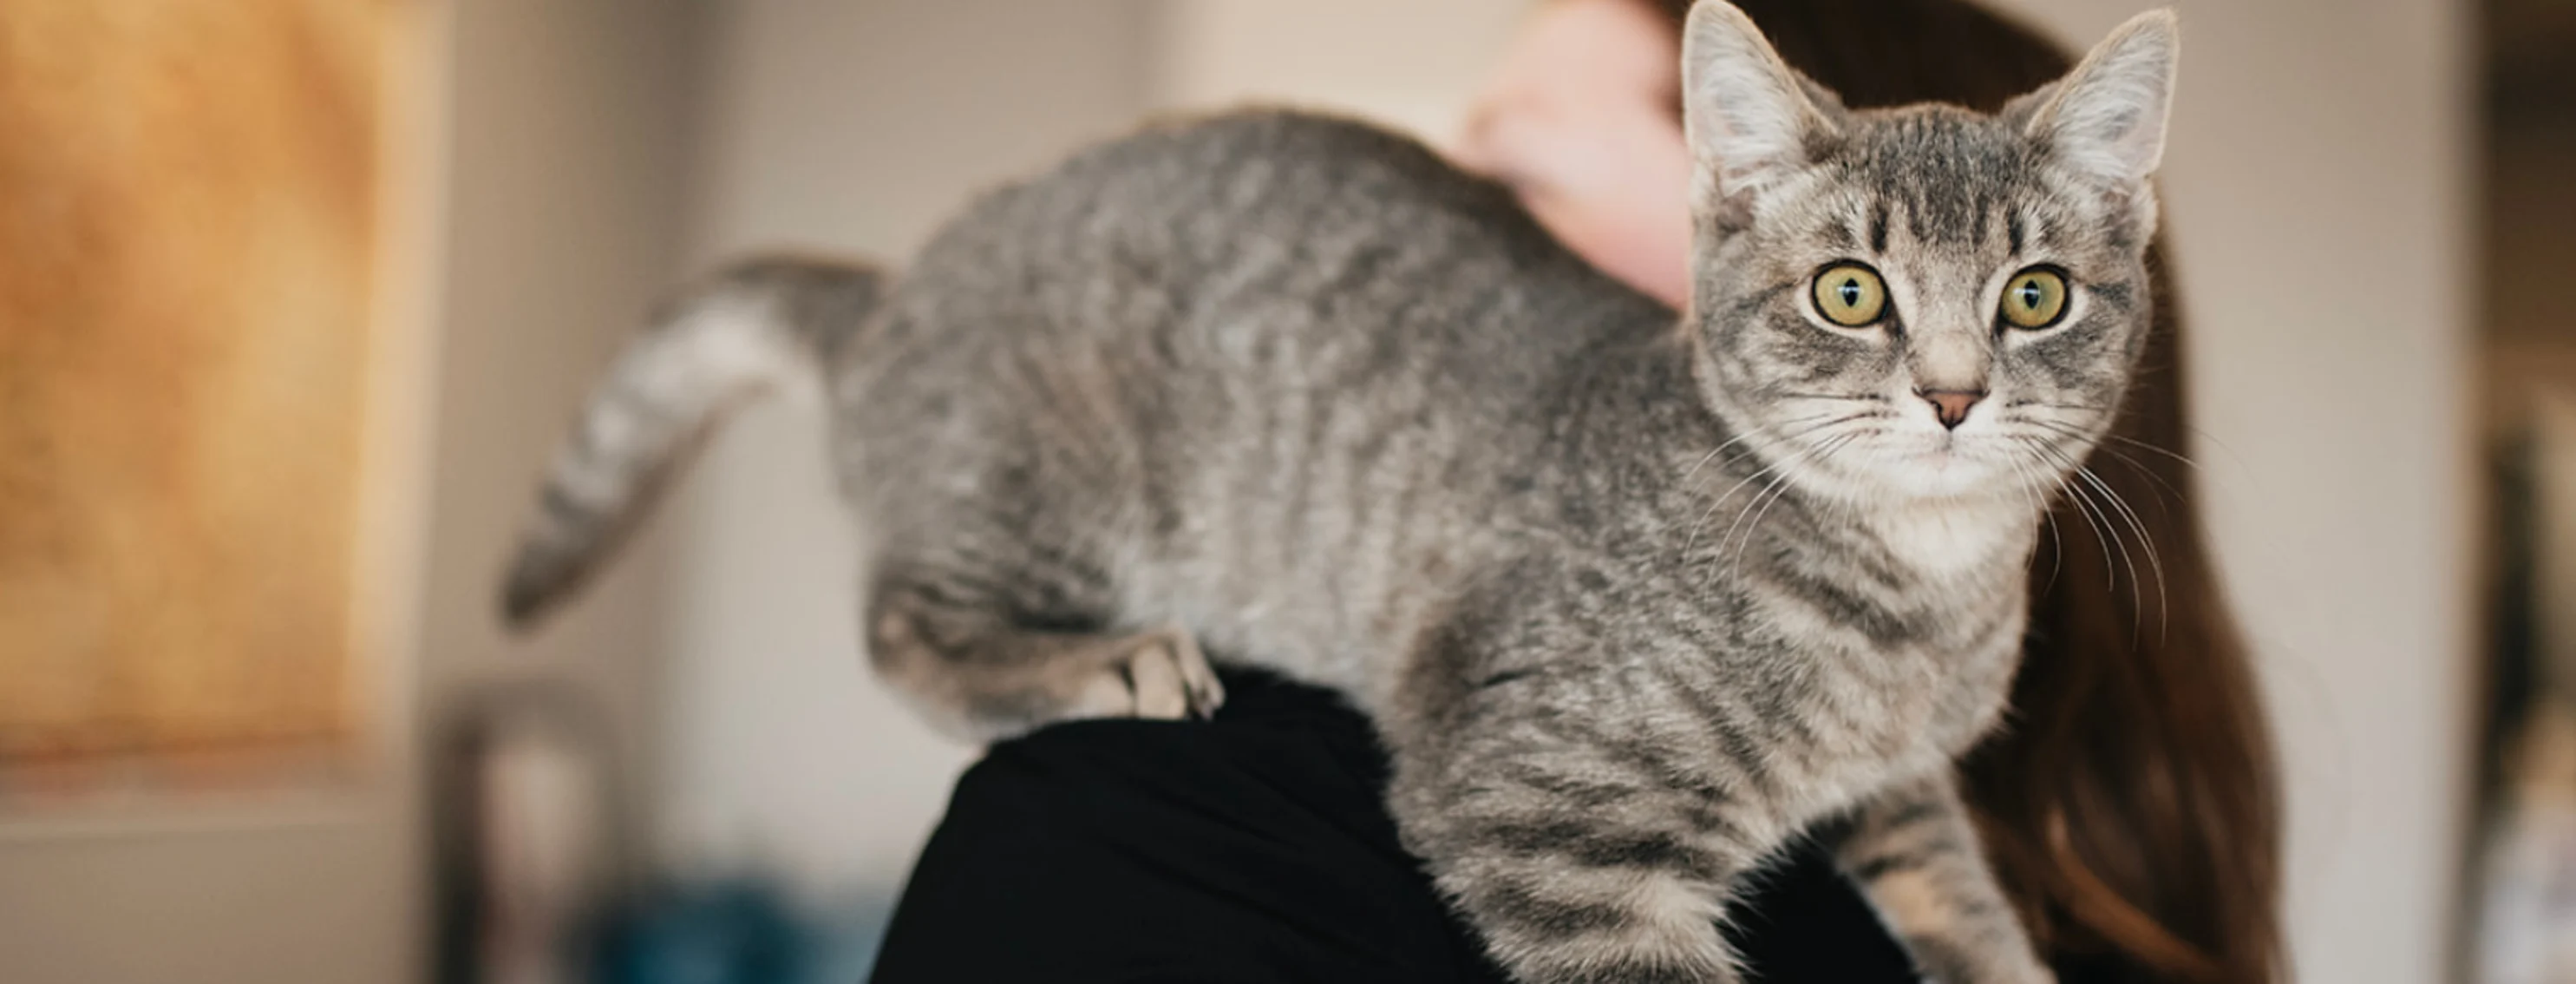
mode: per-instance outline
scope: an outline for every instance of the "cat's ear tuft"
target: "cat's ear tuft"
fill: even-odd
[[[1695,197],[1704,200],[1737,198],[1810,163],[1808,149],[1813,138],[1836,133],[1836,124],[1807,93],[1806,84],[1790,69],[1747,16],[1725,0],[1702,0],[1694,6],[1685,24],[1682,75],[1685,130],[1694,160]]]
[[[2065,163],[2098,180],[2123,187],[2140,184],[2158,168],[2164,149],[2178,57],[2179,35],[2177,17],[2169,8],[2142,13],[2113,31],[2069,75],[2038,95],[2042,101],[2031,111],[2025,133],[2051,147]]]

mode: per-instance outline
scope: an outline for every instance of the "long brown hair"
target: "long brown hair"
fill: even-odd
[[[2149,252],[2157,319],[2115,435],[2087,462],[2100,487],[2078,480],[2085,497],[2061,496],[2032,571],[2033,615],[2023,666],[2013,688],[2011,723],[1963,763],[1966,790],[1997,868],[2042,945],[2063,960],[2107,953],[2157,979],[2254,984],[2279,974],[2279,808],[2271,746],[2245,647],[2216,583],[2183,450],[2187,441],[2182,321],[2161,235]],[[1858,108],[1937,100],[1987,111],[2063,75],[2073,64],[2066,52],[2035,33],[1965,0],[1733,0],[1765,31],[1787,61]],[[1679,23],[1691,0],[1648,0]]]

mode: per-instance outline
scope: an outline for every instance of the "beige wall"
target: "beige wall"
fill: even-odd
[[[1158,44],[1153,53],[1155,99],[1160,105],[1194,107],[1223,106],[1248,101],[1279,101],[1331,110],[1355,111],[1441,141],[1462,125],[1473,95],[1515,27],[1528,0],[1304,0],[1167,0],[1159,5]]]
[[[578,681],[603,703],[628,753],[645,752],[667,535],[652,528],[582,599],[529,640],[508,639],[496,619],[496,582],[520,525],[534,505],[537,479],[607,361],[681,269],[679,243],[696,13],[691,0],[467,0],[456,6],[435,462],[423,623],[421,700],[431,715],[462,688],[494,680],[559,676]]]

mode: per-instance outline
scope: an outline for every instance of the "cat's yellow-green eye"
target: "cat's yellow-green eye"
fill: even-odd
[[[2017,328],[2037,330],[2053,326],[2063,317],[2068,306],[2068,289],[2063,275],[2055,270],[2044,268],[2031,268],[2016,274],[2007,282],[2000,305],[2000,316],[2006,324]]]
[[[1886,288],[1880,277],[1867,266],[1852,262],[1841,262],[1827,267],[1816,276],[1813,286],[1813,298],[1817,312],[1831,323],[1845,327],[1865,327],[1880,320],[1887,306]]]

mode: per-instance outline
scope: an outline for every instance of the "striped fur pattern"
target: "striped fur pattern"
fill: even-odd
[[[650,326],[622,352],[551,467],[538,507],[503,585],[502,610],[513,624],[529,623],[566,596],[603,562],[729,409],[776,387],[814,388],[818,371],[838,361],[848,334],[876,308],[887,285],[874,269],[824,260],[779,256],[738,264],[655,315]]]
[[[1737,10],[1710,0],[1689,21],[1685,72],[1699,221],[1693,311],[1678,319],[1560,248],[1496,186],[1463,175],[1415,143],[1357,124],[1295,113],[1247,112],[1153,127],[985,197],[945,229],[898,282],[808,262],[758,262],[705,285],[624,359],[561,464],[507,594],[514,617],[534,614],[589,567],[691,438],[731,399],[791,372],[824,381],[842,490],[868,529],[864,623],[874,668],[941,728],[985,740],[1077,716],[1206,714],[1221,702],[1208,654],[1338,689],[1375,721],[1396,765],[1388,799],[1406,842],[1511,973],[1526,982],[1732,981],[1737,973],[1717,927],[1737,886],[1792,837],[1824,838],[1935,980],[2029,982],[2049,979],[1982,862],[1949,766],[2000,718],[2026,620],[2025,574],[2046,500],[2112,423],[2150,319],[2143,261],[2175,43],[2171,17],[2151,14],[2121,29],[2068,79],[1990,118],[1943,106],[1851,113],[1786,69]],[[1859,329],[1827,322],[1812,297],[1818,269],[1863,261],[1885,279],[1889,314]],[[1997,307],[2008,276],[2040,265],[2066,275],[2068,313],[2040,330],[2005,326]],[[1943,411],[1924,391],[1978,394],[1962,414]]]

